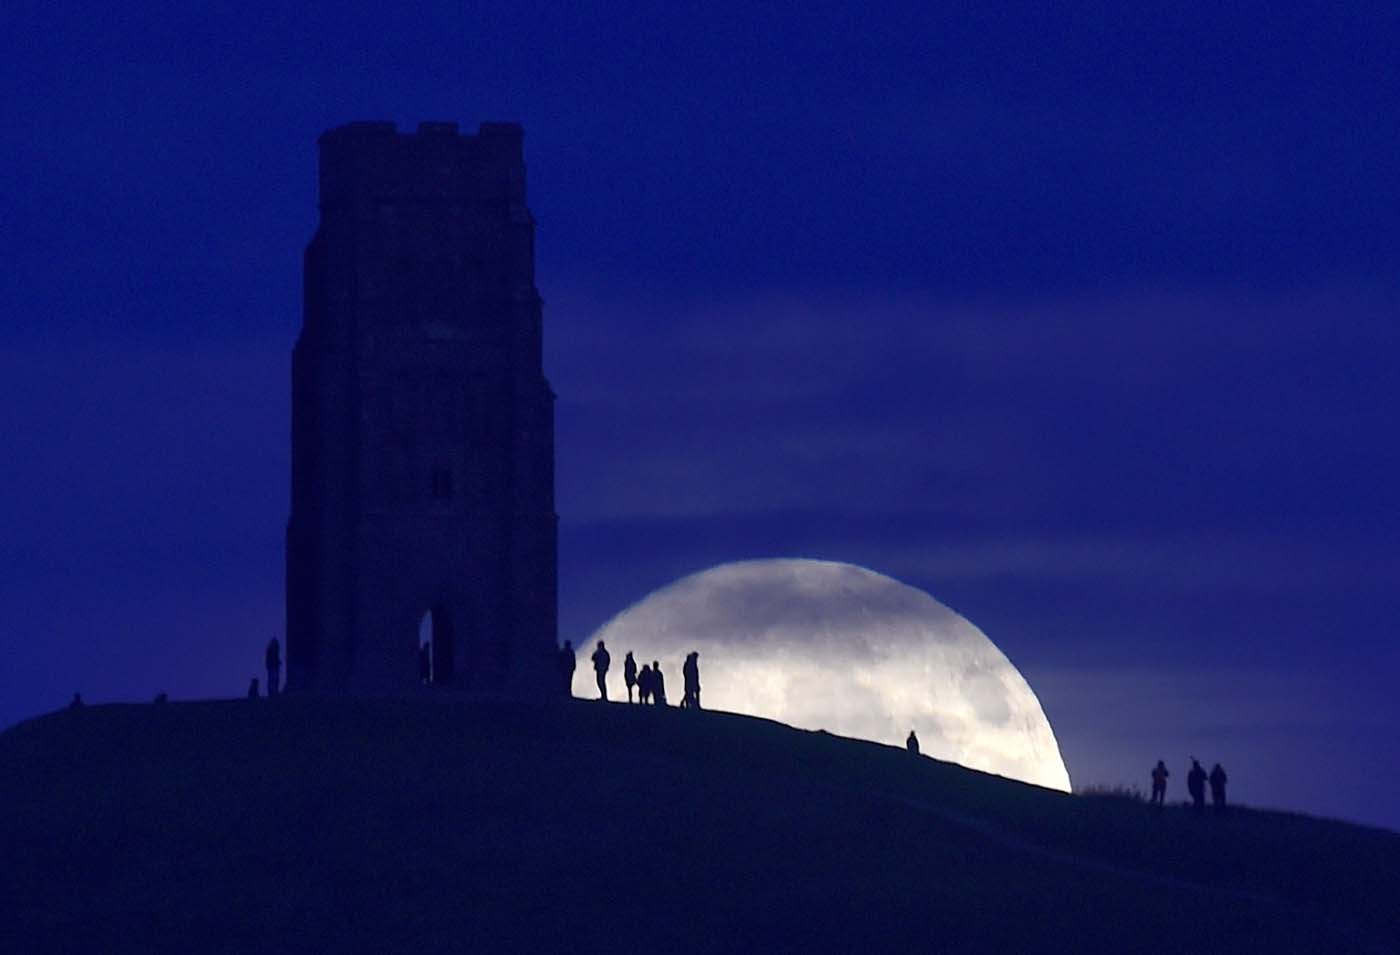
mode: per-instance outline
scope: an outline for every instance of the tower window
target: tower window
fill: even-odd
[[[452,498],[454,491],[452,473],[450,469],[438,468],[433,471],[431,487],[433,497],[437,499],[443,499]]]

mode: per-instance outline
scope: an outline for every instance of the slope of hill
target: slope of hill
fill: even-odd
[[[102,706],[44,716],[0,733],[0,952],[423,952],[535,950],[1126,952],[1161,951],[1400,952],[1400,835],[1331,821],[1244,809],[1221,819],[1111,799],[1070,797],[891,749],[745,717],[580,702],[545,707],[441,700],[358,702],[285,698],[274,700]]]

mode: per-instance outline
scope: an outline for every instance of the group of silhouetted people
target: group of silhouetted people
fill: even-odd
[[[264,657],[267,678],[266,683],[266,695],[273,698],[280,693],[280,681],[282,665],[280,645],[279,641],[274,637],[267,644]],[[252,677],[246,694],[249,699],[255,699],[261,697],[260,684],[258,677]]]
[[[280,691],[280,681],[282,665],[280,644],[277,638],[272,638],[266,646],[264,658],[267,677],[265,686],[267,697],[276,697]],[[256,699],[262,696],[259,678],[252,677],[246,694],[248,699]],[[80,709],[85,705],[80,693],[75,692],[68,706],[70,710]],[[154,698],[155,704],[164,704],[168,702],[168,693],[160,692]]]
[[[628,702],[665,706],[667,701],[664,674],[657,659],[638,668],[633,652],[627,651],[623,666],[624,682],[627,690]],[[698,651],[692,651],[686,658],[682,668],[683,686],[681,708],[700,709],[700,688]],[[571,641],[566,640],[557,653],[557,674],[563,696],[572,696],[572,683],[577,665],[576,652]],[[601,639],[590,657],[600,700],[608,701],[607,677],[611,664],[611,655]]]
[[[1217,813],[1224,814],[1227,808],[1226,793],[1227,775],[1221,764],[1217,762],[1208,774],[1198,760],[1192,757],[1192,767],[1187,776],[1187,787],[1195,812],[1204,812],[1206,807],[1206,786],[1209,785],[1212,805]],[[1163,761],[1159,760],[1151,772],[1152,788],[1151,803],[1160,807],[1165,804],[1166,781],[1170,774]]]
[[[686,658],[682,668],[683,680],[683,696],[680,704],[682,708],[700,709],[700,689],[698,659],[698,651],[692,651]]]
[[[639,704],[666,705],[667,700],[664,675],[658,661],[653,661],[650,665],[644,664],[636,674],[635,684]],[[630,703],[632,687],[628,687]],[[627,657],[631,658],[630,651]]]

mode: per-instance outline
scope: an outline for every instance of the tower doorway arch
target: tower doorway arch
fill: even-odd
[[[417,644],[419,657],[419,672],[422,682],[433,685],[449,685],[455,680],[454,638],[448,613],[440,606],[434,606],[423,613],[419,623]]]

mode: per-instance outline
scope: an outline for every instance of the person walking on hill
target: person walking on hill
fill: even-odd
[[[259,686],[259,679],[255,677],[251,679],[247,695],[247,698],[252,699],[256,699],[260,697]]]
[[[633,693],[634,687],[638,685],[637,667],[632,650],[628,651],[625,656],[624,665],[624,680],[627,691],[629,704],[633,702]]]
[[[920,745],[914,730],[912,728],[906,740],[906,748],[909,753],[916,755],[920,755]]]
[[[610,665],[610,655],[606,649],[603,641],[599,640],[596,648],[591,658],[595,672],[597,686],[600,694],[600,700],[607,702],[606,676]]]
[[[1171,774],[1160,759],[1151,772],[1152,790],[1151,803],[1160,807],[1164,805],[1167,778]]]
[[[1197,760],[1192,758],[1192,768],[1188,774],[1187,780],[1188,790],[1192,800],[1194,809],[1198,812],[1203,812],[1205,807],[1205,782],[1208,775]]]
[[[638,675],[637,682],[639,703],[645,705],[651,702],[653,686],[653,674],[650,665],[643,665]]]
[[[654,660],[652,663],[652,697],[654,705],[665,706],[666,704],[664,677],[659,665],[659,661]]]
[[[561,691],[565,698],[572,698],[572,682],[577,665],[575,648],[574,650],[571,640],[565,640],[563,647],[558,651],[557,662],[557,668]]]
[[[700,686],[698,666],[698,651],[692,651],[686,658],[683,668],[683,698],[681,704],[683,708],[700,709]]]
[[[1215,810],[1219,814],[1224,814],[1227,808],[1226,799],[1226,790],[1227,776],[1220,763],[1215,763],[1209,777],[1209,781],[1211,793],[1211,800]]]
[[[281,658],[279,641],[274,637],[269,642],[265,651],[265,665],[267,673],[267,695],[272,698],[278,695],[280,687]]]

